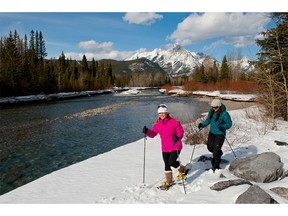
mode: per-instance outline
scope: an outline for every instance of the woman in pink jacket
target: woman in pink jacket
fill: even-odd
[[[162,154],[165,166],[165,171],[164,171],[166,179],[162,186],[163,189],[168,189],[172,184],[172,171],[171,167],[178,169],[179,173],[177,177],[179,181],[184,178],[185,172],[185,166],[181,165],[179,161],[177,161],[178,156],[182,149],[182,144],[181,140],[184,134],[184,130],[182,126],[179,121],[174,118],[169,114],[167,106],[164,104],[158,105],[158,117],[151,131],[145,125],[142,132],[148,136],[148,137],[153,138],[159,134],[161,139],[162,150]]]

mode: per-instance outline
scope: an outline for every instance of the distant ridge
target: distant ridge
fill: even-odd
[[[141,51],[134,54],[130,57],[125,59],[124,61],[128,61],[140,59],[144,58],[150,60],[150,61],[158,64],[169,76],[174,77],[185,76],[189,76],[194,73],[195,69],[203,64],[204,66],[208,65],[211,66],[215,62],[218,67],[220,67],[220,63],[214,58],[205,54],[197,52],[192,52],[187,50],[183,48],[178,44],[174,44],[166,50],[161,49],[156,47],[152,52]],[[250,71],[254,68],[249,64],[249,59],[244,56],[241,60],[234,61],[229,64],[235,65],[239,62],[240,66],[243,71]]]

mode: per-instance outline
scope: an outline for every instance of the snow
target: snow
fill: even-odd
[[[227,92],[229,93],[223,93],[219,91],[186,91],[182,89],[180,88],[182,87],[177,87],[173,89],[168,91],[168,94],[187,95],[191,94],[193,95],[204,96],[213,97],[217,97],[224,100],[229,100],[247,102],[252,101],[256,101],[257,95],[253,94],[245,94],[233,93]],[[159,90],[161,93],[165,93],[167,91],[164,89],[159,89]]]
[[[120,94],[129,95],[136,95],[141,93],[141,91],[137,89],[129,89],[129,90],[121,92]]]
[[[0,97],[0,105],[3,104],[13,104],[21,102],[27,102],[40,101],[44,101],[64,99],[76,97],[87,96],[96,95],[94,94],[113,93],[113,92],[118,89],[108,89],[106,90],[89,91],[75,92],[63,92],[51,94],[28,95],[26,96],[6,97]]]
[[[149,138],[136,141],[70,166],[54,172],[0,196],[0,203],[4,204],[98,204],[96,208],[106,212],[121,211],[125,208],[125,214],[132,215],[139,214],[147,211],[147,206],[151,213],[150,205],[128,205],[129,204],[233,204],[239,195],[248,189],[249,185],[233,186],[221,191],[214,191],[210,189],[213,184],[222,180],[218,177],[222,173],[229,179],[237,178],[228,172],[229,164],[221,164],[222,169],[215,172],[204,170],[210,167],[210,161],[202,162],[197,161],[201,155],[211,156],[203,143],[196,146],[192,161],[193,167],[188,176],[185,194],[182,186],[176,185],[168,191],[162,191],[156,188],[164,180],[163,165],[159,136],[153,139]],[[278,146],[273,142],[276,140],[288,142],[288,122],[277,119],[277,130],[271,130],[267,125],[257,119],[259,112],[257,105],[245,109],[229,110],[234,126],[227,132],[227,138],[238,158],[244,157],[250,154],[256,154],[264,152],[273,152],[280,155],[284,170],[288,170],[288,146]],[[225,206],[212,205],[211,208],[200,205],[181,205],[187,214],[191,214],[195,211],[226,213],[242,215],[244,210],[253,211],[260,211],[266,214],[287,211],[287,205],[277,205],[277,207],[266,207],[269,205],[253,205],[253,209],[249,209],[249,205],[241,205]],[[269,190],[275,186],[288,187],[288,177],[269,183],[253,183],[258,185],[273,197],[278,203],[288,204],[287,200]],[[184,165],[189,161],[194,146],[184,144],[180,157]],[[223,159],[230,161],[234,160],[234,156],[226,140],[223,146]],[[26,207],[21,205],[16,208],[12,205],[1,205],[3,209],[12,213],[20,209],[22,215],[27,211]],[[174,208],[170,205],[165,205],[164,209],[162,205],[157,205],[156,208],[160,207],[162,212],[170,214],[172,212],[177,214],[179,210],[178,205]],[[91,208],[85,208],[81,205],[76,207],[68,205],[72,214],[81,214]],[[29,208],[29,215],[37,214],[39,210],[43,213],[43,205],[35,209]],[[50,216],[54,205],[50,205],[46,212]],[[145,171],[144,168],[144,143],[146,143],[145,154]],[[100,204],[126,204],[122,205],[98,205]],[[176,169],[172,175],[177,176]],[[143,184],[143,176],[145,172],[145,180]],[[92,212],[97,211],[92,206]],[[253,119],[248,117],[253,115]],[[152,210],[156,207],[152,205]]]
[[[207,58],[210,58],[212,64],[215,60],[219,64],[215,58],[208,56],[202,53],[194,52],[185,49],[178,44],[173,44],[166,49],[156,48],[150,52],[145,49],[142,49],[138,52],[134,54],[130,57],[125,59],[125,61],[135,60],[141,58],[146,58],[150,60],[159,64],[166,72],[172,76],[180,76],[184,74],[188,75],[188,76],[192,74],[196,67],[199,67],[205,61],[207,61]],[[228,61],[230,65],[236,67],[238,64],[242,70],[247,71],[252,71],[255,69],[254,66],[249,63],[249,59],[246,57],[242,57],[241,59]]]
[[[126,61],[133,60],[140,58],[146,58],[154,62],[158,63],[161,67],[166,68],[170,68],[172,65],[172,71],[168,71],[166,72],[173,76],[178,75],[182,72],[182,67],[186,67],[185,68],[190,71],[186,75],[190,75],[196,67],[202,65],[198,62],[202,60],[205,56],[198,55],[198,53],[192,52],[189,51],[181,47],[180,45],[174,44],[167,49],[163,50],[159,48],[155,48],[153,51],[149,52],[148,53],[145,49],[139,52],[124,60]]]
[[[219,91],[193,91],[192,93],[195,95],[203,95],[213,97],[218,97],[224,100],[242,101],[255,101],[257,96],[254,94],[246,94],[226,93],[222,93]]]

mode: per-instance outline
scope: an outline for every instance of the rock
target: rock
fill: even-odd
[[[235,203],[238,204],[267,204],[278,203],[273,199],[271,197],[271,196],[258,186],[256,185],[252,185],[242,194],[238,197]]]
[[[283,174],[280,179],[281,180],[288,176],[288,170],[286,170]]]
[[[281,176],[283,172],[282,165],[280,157],[276,154],[272,152],[265,152],[265,153],[250,155],[244,158],[234,159],[236,160],[232,161],[229,167],[229,171],[234,175],[241,178],[251,181],[266,183],[271,182],[276,180]]]
[[[219,178],[226,178],[226,176],[221,173],[219,176]]]
[[[280,146],[287,145],[288,145],[288,143],[287,142],[279,141],[275,140],[274,143],[275,141],[276,145],[282,145]]]
[[[27,165],[25,163],[21,163],[16,165],[12,168],[11,167],[11,172],[7,173],[8,174],[3,174],[2,179],[3,177],[3,182],[5,182],[9,184],[12,184],[23,175],[25,168],[26,170]]]
[[[253,184],[248,181],[243,179],[233,179],[235,180],[230,180],[218,182],[214,184],[214,185],[209,188],[212,190],[214,190],[219,191],[227,188],[231,186],[235,186],[239,185],[246,184],[252,185]]]
[[[288,188],[282,187],[274,187],[276,188],[271,188],[270,190],[282,197],[288,200]]]

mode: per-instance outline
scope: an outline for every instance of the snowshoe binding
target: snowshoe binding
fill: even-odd
[[[175,185],[175,182],[173,181],[169,183],[170,182],[165,181],[163,184],[157,187],[159,189],[167,191],[168,190],[174,185]]]

